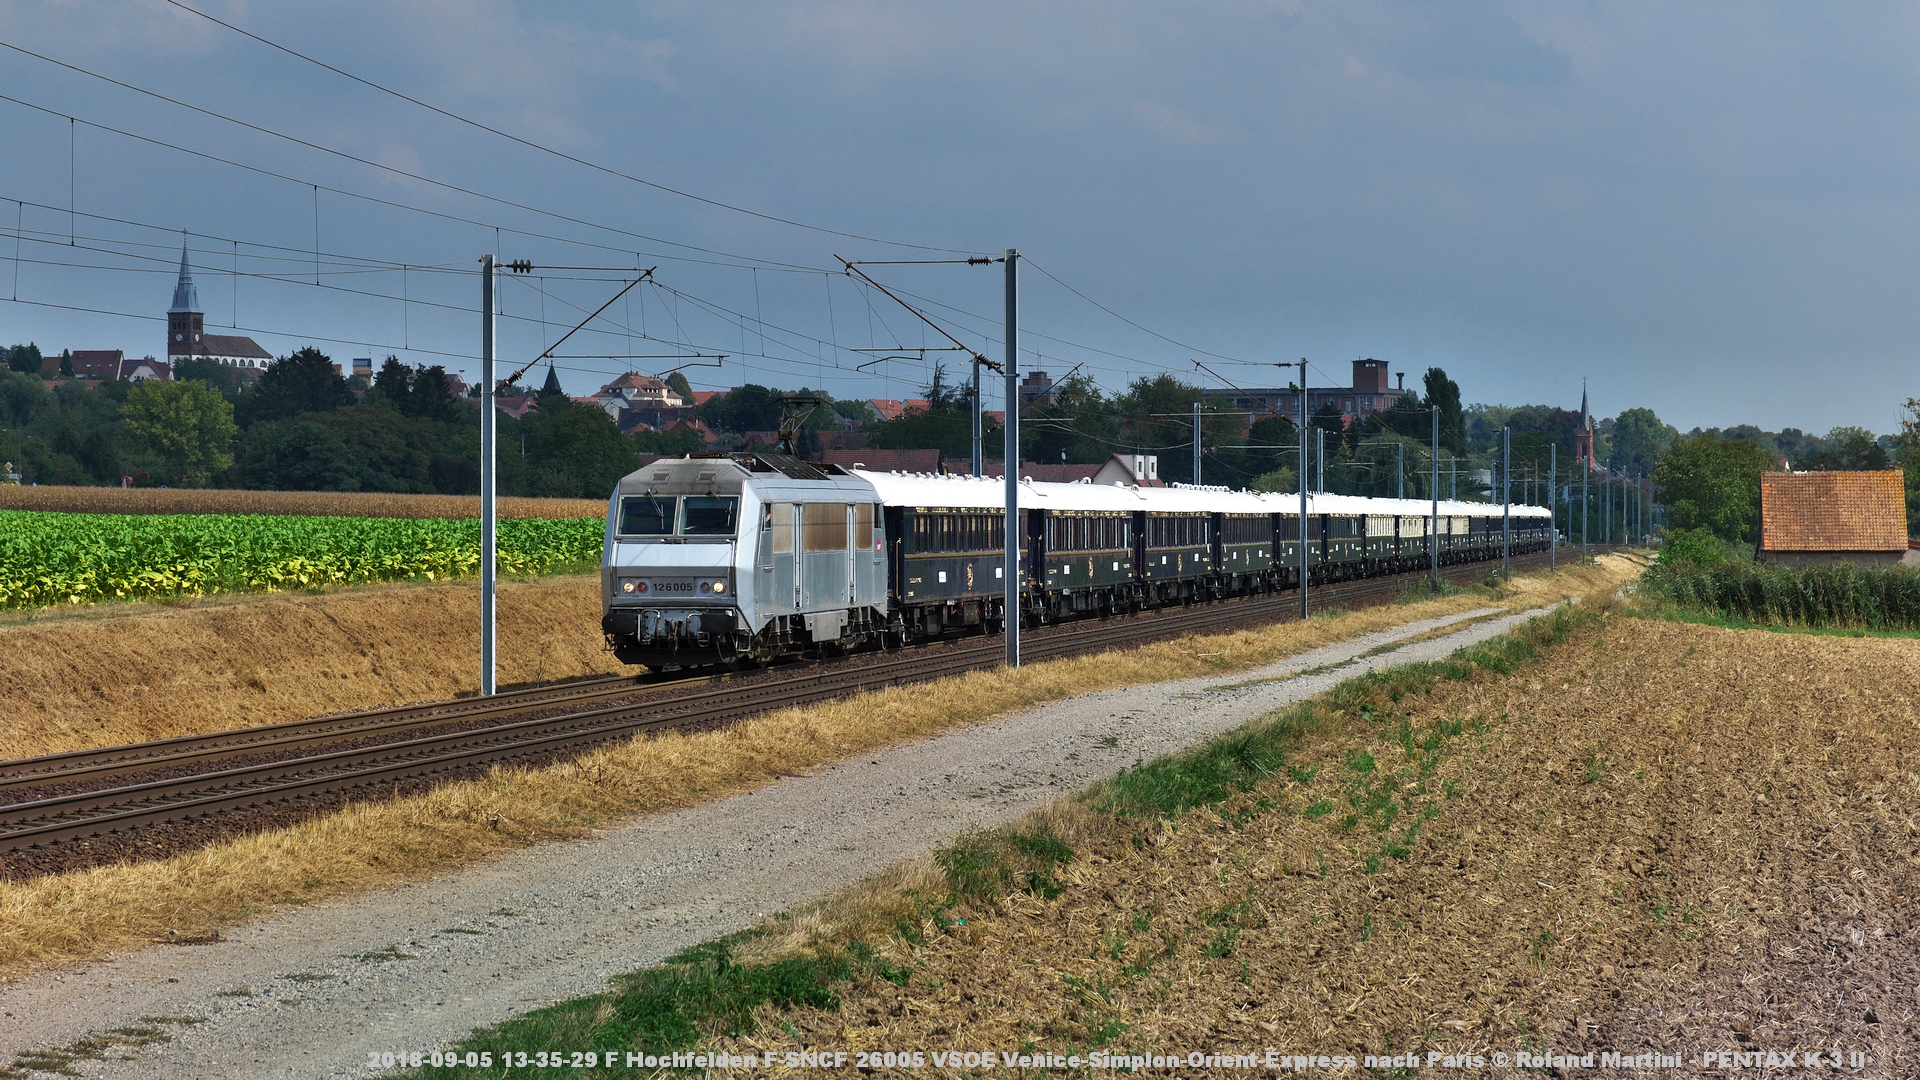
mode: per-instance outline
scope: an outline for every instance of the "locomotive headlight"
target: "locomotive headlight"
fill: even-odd
[[[711,586],[711,591],[716,595],[724,595],[726,591],[726,583],[723,581],[714,581]]]
[[[626,594],[632,594],[636,592],[636,582],[630,579],[622,582],[621,587],[621,591]]]

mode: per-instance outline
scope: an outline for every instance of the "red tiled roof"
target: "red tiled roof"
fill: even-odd
[[[869,403],[884,422],[896,419],[908,412],[923,412],[929,410],[930,404],[926,399],[869,399]]]
[[[1086,465],[1078,464],[1048,464],[1025,462],[1020,465],[1020,476],[1031,477],[1035,482],[1076,483],[1084,479],[1090,480],[1103,469],[1103,464]]]
[[[606,395],[622,389],[629,389],[659,391],[665,389],[667,384],[662,380],[652,376],[632,372],[628,372],[620,375],[600,389],[599,394]]]
[[[866,449],[828,450],[822,452],[821,458],[824,462],[847,468],[857,466],[877,472],[899,471],[903,472],[934,473],[939,472],[942,454],[938,449],[912,449],[908,450],[865,448]]]
[[[1761,475],[1761,550],[1773,552],[1828,552],[1907,551],[1907,534],[1903,476],[1899,470],[1791,473],[1766,472]]]

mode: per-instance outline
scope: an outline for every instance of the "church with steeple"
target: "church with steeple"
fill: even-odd
[[[1575,452],[1576,462],[1591,470],[1595,467],[1594,456],[1594,431],[1593,420],[1589,410],[1586,386],[1584,380],[1579,424],[1575,434]]]
[[[187,360],[209,360],[256,373],[265,369],[275,358],[250,337],[206,334],[204,328],[204,314],[200,308],[195,284],[190,269],[186,244],[184,239],[179,274],[168,315],[167,359],[171,366]]]

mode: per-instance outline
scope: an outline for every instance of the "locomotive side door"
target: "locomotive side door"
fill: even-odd
[[[800,505],[801,535],[799,569],[801,582],[799,606],[802,610],[818,611],[824,608],[841,609],[845,607],[849,569],[848,545],[852,512],[849,504],[838,502],[809,502]]]
[[[861,546],[870,542],[871,528],[870,509],[864,505],[848,504],[843,508],[846,518],[846,556],[843,567],[844,595],[849,606],[856,601],[859,594],[856,565]],[[860,515],[858,509],[867,509],[866,528],[864,532],[858,528]]]
[[[763,509],[759,550],[759,576],[764,588],[763,600],[768,610],[793,609],[799,606],[796,548],[797,515],[794,504],[786,502],[766,503]]]

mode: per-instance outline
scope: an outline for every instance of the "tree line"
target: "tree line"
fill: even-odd
[[[207,486],[262,489],[475,494],[479,485],[479,409],[475,400],[453,395],[440,365],[409,366],[390,356],[362,394],[334,370],[331,358],[310,346],[273,362],[256,379],[209,360],[188,360],[175,365],[173,381],[48,382],[20,371],[0,371],[0,457],[14,463],[24,482],[45,484]],[[549,391],[538,396],[538,408],[519,419],[502,414],[499,421],[499,485],[505,494],[602,498],[620,476],[638,466],[640,449],[603,410]]]
[[[315,347],[275,360],[257,379],[206,359],[183,361],[170,382],[44,381],[37,346],[0,347],[0,454],[28,483],[196,485],[265,489],[474,494],[479,484],[479,411],[476,399],[454,395],[439,365],[409,365],[389,356],[360,393]],[[1431,497],[1434,412],[1439,412],[1440,496],[1487,499],[1504,427],[1510,434],[1514,499],[1546,503],[1549,467],[1555,466],[1556,504],[1564,507],[1573,491],[1579,412],[1548,406],[1464,406],[1459,385],[1436,366],[1386,410],[1349,417],[1329,403],[1308,418],[1308,482],[1344,495]],[[1022,462],[1099,464],[1115,453],[1157,455],[1162,480],[1192,482],[1193,407],[1200,405],[1201,482],[1271,491],[1296,490],[1301,463],[1297,418],[1234,407],[1227,398],[1168,374],[1139,377],[1115,393],[1076,373],[1022,408]],[[1680,432],[1645,408],[1630,408],[1595,424],[1595,458],[1615,476],[1642,478],[1673,528],[1704,528],[1733,543],[1757,538],[1759,475],[1769,469],[1880,469],[1896,461],[1906,470],[1910,531],[1920,533],[1919,401],[1908,401],[1909,419],[1894,436],[1840,426],[1819,437],[1790,427],[1774,433],[1750,426]],[[601,498],[647,454],[677,454],[708,449],[707,435],[695,430],[621,432],[604,408],[568,399],[550,373],[532,412],[499,418],[499,483],[504,494]],[[927,406],[883,422],[867,401],[743,384],[685,411],[729,446],[792,423],[803,455],[817,451],[828,431],[859,429],[877,449],[938,449],[953,462],[971,457],[971,390],[937,365],[924,392]],[[998,459],[1003,441],[999,424],[990,417],[984,425],[985,455]],[[1590,519],[1604,521],[1596,485],[1589,484]],[[677,372],[668,382],[688,400],[693,391]]]

